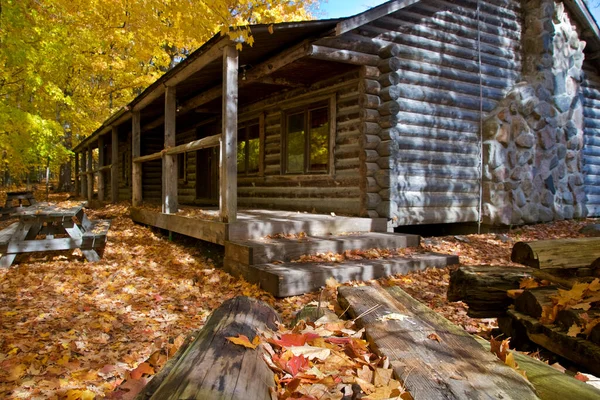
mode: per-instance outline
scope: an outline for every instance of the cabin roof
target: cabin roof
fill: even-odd
[[[338,36],[370,22],[416,3],[421,0],[393,0],[348,18],[268,24],[251,25],[250,28],[255,39],[253,47],[245,46],[239,55],[240,69],[245,66],[249,68],[307,39],[316,39],[326,36]],[[176,66],[158,79],[127,105],[108,118],[96,131],[78,144],[73,151],[80,151],[93,144],[99,136],[108,132],[113,125],[117,126],[131,118],[131,111],[135,108],[142,109],[142,120],[153,119],[161,115],[164,102],[161,95],[167,83],[175,81],[183,83],[177,85],[177,96],[183,100],[191,98],[193,94],[208,89],[222,79],[222,59],[218,57],[195,72],[186,75],[186,70],[192,70],[194,62],[198,62],[203,55],[219,47],[226,39],[218,33]],[[600,30],[583,0],[564,0],[565,5],[581,28],[582,39],[586,40],[586,58],[600,63]],[[315,63],[302,65],[302,73],[307,79],[323,72],[323,68],[328,68],[329,63],[323,63],[320,69]],[[267,94],[268,90],[264,89],[263,94]],[[269,32],[271,25],[273,33]]]

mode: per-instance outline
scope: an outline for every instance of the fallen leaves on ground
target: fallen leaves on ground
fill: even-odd
[[[198,207],[182,205],[179,205],[178,210],[176,214],[178,216],[194,218],[200,218],[204,220],[218,220],[219,216],[219,212],[218,209],[214,210],[203,209]],[[162,206],[159,204],[148,203],[144,203],[140,208],[143,210],[160,213],[162,212]]]
[[[393,372],[387,360],[378,356],[370,351],[367,342],[362,338],[363,330],[356,330],[352,321],[341,320],[332,313],[328,313],[314,322],[299,321],[297,325],[290,329],[281,324],[279,332],[265,332],[263,342],[264,358],[267,364],[276,374],[276,385],[275,394],[278,399],[337,400],[344,398],[358,398],[374,400],[394,398],[411,399],[410,395],[398,380],[393,379]]]
[[[424,252],[424,250],[419,248],[393,248],[389,249],[385,248],[373,248],[365,250],[347,250],[342,253],[337,253],[329,252],[303,255],[291,262],[304,263],[310,263],[333,262],[341,263],[346,261],[382,259],[401,256],[404,257]]]
[[[0,270],[0,398],[39,398],[84,399],[105,396],[119,386],[124,398],[132,398],[178,349],[187,334],[202,327],[209,314],[227,299],[241,295],[256,297],[274,306],[284,321],[289,322],[296,310],[316,298],[315,294],[277,300],[256,286],[235,278],[216,268],[214,261],[206,256],[198,241],[185,245],[175,243],[145,227],[133,223],[128,216],[128,205],[124,203],[85,212],[93,219],[113,219],[103,259],[96,263],[87,263],[79,251],[41,253],[21,257],[20,262],[7,270]]]

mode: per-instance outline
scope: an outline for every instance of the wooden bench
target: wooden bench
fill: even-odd
[[[90,220],[86,217],[84,217],[82,223],[83,232],[81,250],[88,260],[98,261],[102,256],[106,245],[108,232],[111,225],[111,220],[106,219],[96,220]],[[92,254],[95,252],[98,255],[96,260],[96,255]]]
[[[30,206],[36,203],[34,195],[32,191],[20,191],[16,192],[7,192],[7,195],[4,207],[0,207],[0,220],[5,219],[17,209],[14,206],[14,200],[18,200],[18,205],[21,206],[23,205],[23,201],[26,200]]]
[[[8,245],[8,243],[16,231],[18,227],[18,222],[15,222],[6,228],[0,231],[0,253],[4,253],[5,252]]]

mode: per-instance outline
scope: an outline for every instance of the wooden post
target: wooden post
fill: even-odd
[[[84,149],[81,154],[81,169],[80,173],[82,174],[81,177],[81,187],[80,196],[82,197],[86,197],[87,193],[87,184],[88,178],[86,172],[87,164],[86,160],[87,158],[87,154],[85,150],[86,149]]]
[[[140,206],[142,201],[142,164],[132,162],[132,207]],[[132,160],[140,156],[141,150],[140,133],[141,135],[140,119],[140,115],[139,111],[134,111],[132,118]]]
[[[93,161],[93,156],[92,149],[91,145],[90,145],[87,150],[88,155],[87,158],[87,182],[87,196],[88,202],[91,202],[92,200],[94,188],[94,184]]]
[[[105,150],[104,146],[105,144],[104,137],[102,134],[98,139],[98,147],[99,151],[98,156],[98,200],[103,202],[105,198],[105,171],[100,169],[106,164]]]
[[[117,128],[113,125],[112,130],[111,158],[111,199],[112,203],[118,203],[118,187],[119,181],[118,166],[119,156],[118,145],[119,141],[118,136],[118,132]]]
[[[222,131],[220,165],[220,196],[219,200],[220,208],[220,217],[223,222],[231,223],[236,221],[237,213],[237,139],[238,99],[238,53],[233,45],[224,48],[223,53],[223,83],[222,106]]]
[[[177,213],[178,209],[177,186],[177,176],[176,161],[177,155],[169,155],[164,153],[162,159],[162,212],[168,214]],[[167,149],[176,145],[176,87],[167,85],[165,93],[165,110],[164,133],[164,148]]]
[[[81,181],[79,176],[80,172],[80,164],[79,160],[80,156],[80,153],[75,153],[75,171],[74,175],[75,181],[75,193],[76,195],[80,194]]]

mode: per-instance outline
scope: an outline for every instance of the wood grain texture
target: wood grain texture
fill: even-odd
[[[142,199],[142,168],[141,164],[132,162],[131,164],[132,170],[132,206],[137,206],[141,205]],[[134,111],[132,117],[132,145],[131,149],[132,153],[132,159],[138,158],[141,154],[141,130],[140,126],[141,120],[139,111]]]
[[[356,317],[376,305],[381,306],[358,319],[359,326],[365,327],[368,341],[377,352],[388,357],[398,379],[402,380],[413,397],[417,399],[537,399],[534,390],[522,377],[480,346],[470,335],[417,301],[397,287],[391,287],[386,290],[373,287],[341,287],[338,292],[338,300],[343,308],[349,307],[350,316]],[[404,319],[381,321],[382,316],[393,313],[404,315]],[[434,333],[439,337],[439,342],[428,337]]]
[[[169,214],[176,213],[178,210],[177,176],[176,155],[163,154],[162,161],[162,204],[163,212]],[[177,115],[176,94],[176,87],[167,87],[165,93],[165,104],[164,143],[164,149],[176,146],[176,119]]]
[[[118,145],[119,141],[118,130],[114,125],[111,132],[111,158],[110,181],[111,203],[118,203],[119,178],[118,167],[119,153],[119,149]]]
[[[507,294],[507,290],[518,289],[521,280],[531,276],[528,269],[524,268],[497,266],[461,266],[451,273],[447,295],[448,301],[463,301],[469,306],[468,315],[475,318],[491,318],[505,315],[507,308],[514,302]]]
[[[104,169],[102,169],[106,164],[105,141],[104,136],[99,136],[98,141],[98,200],[102,202],[105,200],[105,176]]]
[[[549,240],[544,240],[529,242],[517,242],[513,247],[511,256],[511,260],[518,263],[535,268],[543,269],[576,268],[590,266],[600,255],[600,238],[595,238],[580,238]]]
[[[222,121],[221,155],[220,172],[220,194],[219,199],[221,220],[228,223],[235,222],[237,217],[237,131],[238,109],[238,53],[234,46],[228,46],[223,49],[223,76],[222,109],[223,116]]]
[[[194,341],[181,356],[169,374],[150,398],[163,400],[180,399],[208,399],[249,400],[256,399],[267,400],[271,398],[269,388],[275,386],[274,375],[263,360],[261,348],[251,349],[229,342],[225,337],[244,335],[251,340],[262,330],[276,329],[277,314],[271,307],[260,301],[245,297],[237,297],[227,301],[213,313]]]
[[[93,157],[92,148],[91,146],[87,148],[87,165],[86,172],[88,172],[87,179],[87,200],[92,201],[93,194],[94,190],[94,176],[92,172],[93,168]]]

